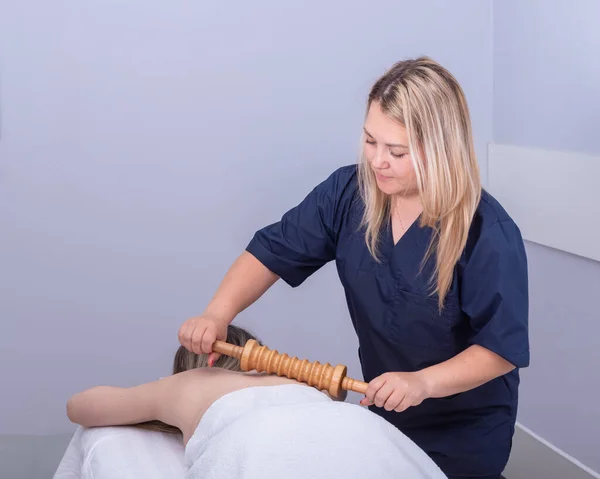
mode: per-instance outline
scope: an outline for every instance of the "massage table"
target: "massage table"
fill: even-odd
[[[54,475],[54,479],[127,479],[142,478],[146,479],[183,478],[187,470],[184,460],[184,449],[180,435],[176,435],[131,427],[113,427],[87,428],[78,427],[73,436]]]

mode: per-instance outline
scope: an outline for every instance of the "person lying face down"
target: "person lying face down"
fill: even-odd
[[[447,478],[434,462],[418,447],[394,426],[364,407],[335,400],[317,389],[292,379],[254,372],[243,372],[237,359],[221,355],[210,368],[207,355],[191,353],[181,345],[174,356],[172,375],[156,381],[131,387],[96,386],[75,394],[67,401],[67,415],[71,421],[85,428],[126,425],[182,435],[186,462],[189,468],[186,478],[250,479],[268,477],[305,478],[362,478],[367,474],[382,478],[402,477],[418,479]],[[245,329],[230,324],[227,333],[227,342],[243,347],[249,339],[259,340]]]
[[[67,403],[67,415],[71,421],[84,427],[128,425],[156,431],[184,435],[184,445],[190,437],[188,433],[195,422],[188,414],[197,407],[200,414],[221,394],[242,386],[239,381],[247,376],[231,376],[225,372],[242,372],[240,360],[222,354],[213,364],[209,364],[207,354],[194,354],[181,345],[175,353],[172,366],[172,375],[157,381],[130,388],[106,386],[93,387],[72,396]],[[191,405],[187,400],[172,397],[170,388],[182,388],[186,385],[186,391],[201,378],[205,386],[197,395],[198,403]],[[253,339],[260,343],[259,339],[245,329],[232,324],[228,328],[226,342],[243,347],[248,340]],[[204,369],[211,367],[218,368],[209,373]],[[281,377],[281,383],[293,382]],[[183,406],[178,414],[173,410]],[[214,389],[214,394],[210,393],[207,389]],[[159,398],[153,396],[160,392]],[[247,375],[256,375],[250,371]],[[267,379],[269,384],[274,380]]]
[[[172,367],[172,375],[179,374],[194,369],[201,368],[214,367],[224,369],[229,371],[242,372],[240,361],[238,359],[225,355],[221,355],[210,365],[209,355],[205,354],[196,354],[188,350],[183,346],[179,346],[175,354]],[[247,330],[232,324],[228,326],[226,342],[238,346],[243,346],[251,339],[257,341],[261,346],[262,344],[259,339]],[[145,429],[175,434],[181,434],[182,431],[177,427],[157,420],[152,420],[133,425]]]

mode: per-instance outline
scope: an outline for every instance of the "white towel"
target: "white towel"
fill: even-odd
[[[207,411],[186,447],[185,458],[189,469],[186,479],[263,479],[267,478],[306,479],[365,478],[440,479],[447,478],[423,451],[391,424],[367,409],[355,404],[336,402],[314,388],[303,385],[291,384],[248,388],[227,394],[214,403]]]
[[[102,427],[86,428],[78,427],[54,475],[54,479],[128,479],[132,478],[155,479],[179,479],[184,477],[188,469],[184,461],[184,449],[180,435],[147,430],[135,427],[119,426],[117,427]]]

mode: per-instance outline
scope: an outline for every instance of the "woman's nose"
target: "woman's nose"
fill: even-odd
[[[385,166],[385,161],[383,153],[379,148],[376,148],[372,153],[371,163],[373,167],[378,168],[384,168]]]

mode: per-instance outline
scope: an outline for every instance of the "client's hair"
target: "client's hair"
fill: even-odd
[[[175,355],[172,368],[172,374],[176,374],[193,369],[199,368],[208,367],[208,355],[204,354],[199,355],[189,351],[184,346],[180,346]],[[226,342],[239,346],[244,346],[246,342],[252,339],[261,344],[260,340],[246,330],[231,323],[228,327]],[[133,425],[144,429],[175,434],[181,434],[181,431],[175,427],[156,420],[153,420]],[[222,354],[212,366],[233,371],[241,371],[240,361],[238,359]]]
[[[208,367],[208,355],[202,354],[199,355],[189,351],[185,347],[180,346],[175,355],[173,365],[172,373],[177,374],[191,369]],[[249,332],[241,327],[230,324],[228,328],[226,342],[239,346],[244,346],[246,342],[252,339],[256,341],[260,344],[259,340]],[[221,355],[212,367],[218,367],[224,369],[235,371],[241,371],[240,362],[238,359],[225,355]]]

